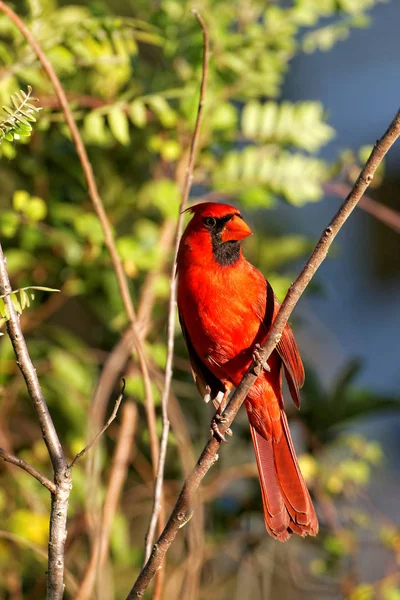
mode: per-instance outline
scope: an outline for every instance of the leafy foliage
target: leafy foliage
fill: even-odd
[[[263,142],[267,141],[296,146],[310,152],[316,152],[334,136],[334,130],[323,121],[323,106],[317,102],[302,102],[295,104],[288,102],[281,103],[269,102],[263,104],[252,101],[246,104],[242,112],[242,130],[245,137]]]
[[[10,294],[16,312],[21,315],[25,308],[30,307],[31,301],[34,300],[35,296],[32,290],[38,290],[48,292],[58,292],[59,290],[54,289],[41,286],[30,286],[17,290],[13,290]],[[9,320],[10,316],[8,309],[4,301],[4,296],[0,296],[0,327],[6,323]],[[1,332],[0,335],[4,335]]]
[[[31,97],[32,89],[29,85],[27,93],[22,90],[14,93],[11,97],[12,108],[3,105],[3,110],[6,115],[5,117],[0,117],[0,145],[4,139],[10,142],[21,139],[19,137],[30,137],[32,130],[31,122],[36,122],[36,115],[41,109],[33,104],[38,99]]]

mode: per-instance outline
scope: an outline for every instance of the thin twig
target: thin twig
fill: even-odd
[[[8,311],[9,317],[6,323],[7,331],[13,346],[18,365],[24,378],[28,393],[35,407],[44,440],[53,466],[55,490],[51,497],[49,547],[47,581],[47,600],[61,600],[64,592],[64,549],[67,532],[66,525],[67,521],[68,501],[72,485],[70,473],[67,468],[67,462],[39,382],[36,370],[31,360],[21,327],[19,315],[16,311],[10,295],[11,288],[4,255],[0,244],[0,295],[6,294],[4,301]]]
[[[111,469],[103,510],[99,534],[93,546],[89,562],[87,566],[85,574],[78,591],[74,597],[77,600],[87,600],[92,597],[96,579],[96,574],[100,572],[107,558],[112,523],[117,509],[122,489],[127,475],[129,460],[133,443],[137,420],[137,407],[132,403],[128,403],[123,406],[121,424],[117,444],[112,462]]]
[[[121,391],[115,403],[112,413],[106,423],[89,444],[86,445],[75,457],[67,469],[71,470],[79,459],[86,454],[88,450],[92,448],[104,433],[115,419],[120,405],[123,399],[125,387],[126,383],[124,378],[122,378],[123,383]]]
[[[159,457],[155,487],[153,508],[149,526],[145,540],[145,563],[149,559],[154,538],[156,526],[162,503],[162,491],[169,430],[168,403],[173,371],[174,338],[176,305],[176,260],[183,226],[184,216],[183,212],[187,204],[193,180],[193,172],[199,138],[206,92],[209,60],[209,41],[208,32],[204,21],[197,11],[192,11],[201,27],[203,34],[203,62],[201,88],[196,122],[190,146],[189,157],[180,206],[175,238],[174,257],[171,273],[168,312],[167,357],[164,383],[161,401],[162,411],[162,431]]]
[[[353,187],[343,204],[321,236],[318,243],[302,271],[287,293],[260,353],[260,361],[251,365],[236,390],[223,414],[224,420],[221,429],[222,435],[228,429],[262,369],[262,365],[266,362],[281,338],[282,332],[295,306],[318,268],[326,257],[328,250],[339,231],[354,209],[372,180],[377,168],[388,151],[400,135],[400,110],[395,117],[384,135],[375,145],[370,156]],[[187,523],[191,516],[191,506],[194,495],[207,472],[217,460],[221,441],[212,437],[207,443],[194,469],[186,480],[165,528],[155,545],[148,561],[140,573],[132,589],[128,595],[127,600],[142,598],[151,580],[164,560],[165,555],[180,529]]]
[[[357,206],[398,233],[400,233],[400,213],[387,206],[384,205],[372,199],[371,197],[364,195]],[[351,188],[348,184],[338,181],[331,181],[324,184],[324,190],[328,193],[344,198],[350,192]]]
[[[136,329],[136,316],[123,266],[117,250],[111,226],[98,190],[91,163],[68,102],[67,97],[60,81],[56,74],[54,69],[34,36],[15,12],[1,0],[0,1],[0,11],[7,15],[20,31],[34,51],[53,86],[68,125],[87,184],[89,196],[98,217],[104,233],[106,246],[109,252],[127,316],[131,324],[140,367],[142,372],[145,390],[145,406],[151,443],[152,459],[155,472],[158,459],[158,440],[157,436],[155,410],[153,394],[145,356],[144,348]]]
[[[10,463],[19,467],[27,472],[40,482],[43,485],[52,493],[55,494],[57,489],[55,484],[50,480],[43,474],[22,459],[14,455],[3,448],[0,447],[0,457],[6,462]]]

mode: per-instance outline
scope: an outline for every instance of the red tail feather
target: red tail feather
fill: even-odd
[[[266,440],[250,423],[250,429],[253,441],[259,474],[263,502],[265,523],[268,533],[282,542],[289,540],[290,534],[294,532],[304,537],[308,534],[315,536],[318,532],[318,522],[313,505],[299,467],[285,414],[282,409],[281,414],[282,432],[279,441]]]

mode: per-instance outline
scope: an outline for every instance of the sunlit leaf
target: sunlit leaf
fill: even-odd
[[[122,108],[118,106],[114,106],[108,114],[108,122],[112,133],[115,138],[120,144],[125,145],[129,145],[130,141],[129,130],[129,124],[128,119],[126,114]]]

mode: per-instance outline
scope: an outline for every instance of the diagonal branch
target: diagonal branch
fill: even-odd
[[[157,522],[160,513],[162,502],[162,491],[169,430],[168,407],[168,402],[171,385],[173,370],[172,366],[173,360],[176,305],[176,262],[183,225],[184,213],[192,185],[194,168],[206,93],[209,58],[209,37],[205,23],[197,10],[192,11],[201,27],[203,34],[203,62],[201,88],[196,122],[190,146],[188,162],[180,206],[174,246],[174,255],[170,280],[170,290],[168,310],[167,358],[164,383],[161,401],[162,411],[162,431],[159,458],[155,486],[153,508],[149,526],[145,540],[145,563],[149,559]]]
[[[389,127],[381,139],[376,143],[368,160],[343,204],[321,236],[314,250],[294,284],[290,288],[281,306],[260,354],[260,361],[251,365],[236,390],[223,414],[224,422],[221,428],[222,435],[228,429],[262,369],[261,365],[265,363],[281,338],[282,332],[295,306],[318,268],[326,257],[328,251],[335,237],[356,206],[372,180],[375,172],[385,155],[400,135],[400,112],[399,110]],[[221,442],[213,437],[207,442],[195,467],[186,480],[165,528],[154,547],[149,559],[139,575],[132,589],[128,595],[127,600],[142,598],[151,580],[161,565],[165,555],[180,529],[187,523],[191,516],[191,506],[194,495],[205,475],[218,458],[218,452]]]
[[[51,493],[55,494],[57,489],[55,484],[44,475],[31,465],[22,459],[14,455],[3,448],[0,448],[0,456],[4,461],[20,467],[31,475],[47,488]]]

